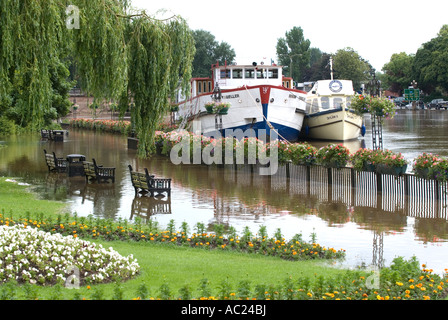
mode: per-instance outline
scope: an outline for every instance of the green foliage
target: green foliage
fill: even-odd
[[[156,125],[167,108],[169,99],[179,89],[188,94],[195,48],[193,36],[185,21],[180,17],[176,16],[165,21],[160,21],[148,16],[143,12],[128,13],[128,1],[121,0],[75,0],[71,3],[79,9],[79,28],[69,28],[65,23],[68,17],[66,2],[58,0],[46,1],[33,0],[24,2],[3,0],[0,10],[0,114],[15,121],[18,125],[34,130],[39,129],[58,117],[66,115],[70,107],[67,97],[68,90],[74,85],[69,81],[68,64],[76,65],[76,71],[82,80],[79,84],[86,92],[93,95],[97,100],[110,99],[119,100],[122,110],[129,109],[131,102],[136,106],[132,110],[135,129],[140,140],[139,154],[146,156],[146,150],[152,141]]]
[[[5,136],[10,135],[16,133],[16,126],[13,121],[10,120],[4,117],[1,117],[0,115],[0,136]]]
[[[402,53],[392,55],[390,61],[384,65],[383,70],[385,73],[385,82],[384,86],[390,88],[393,92],[397,92],[401,95],[406,87],[407,88],[413,79],[413,72],[412,67],[415,59],[415,55],[409,55],[404,52],[400,52]]]
[[[210,66],[218,61],[222,66],[227,61],[228,64],[233,63],[236,55],[234,49],[231,48],[230,45],[224,42],[218,43],[215,38],[210,32],[202,30],[195,30],[193,34],[196,50],[193,62],[193,77],[210,77]]]
[[[415,79],[418,83],[420,88],[424,90],[426,93],[430,94],[434,92],[444,93],[448,92],[448,25],[444,25],[441,29],[436,37],[425,43],[419,48],[415,55],[414,68]]]
[[[155,130],[163,115],[169,106],[169,99],[174,93],[178,87],[179,79],[184,93],[188,92],[191,75],[191,64],[194,54],[194,41],[184,20],[177,18],[169,24],[145,18],[141,17],[134,19],[132,25],[133,30],[129,42],[129,53],[128,90],[132,95],[134,106],[131,110],[132,114],[133,126],[139,138],[139,148],[138,152],[140,156],[146,157],[151,149]]]
[[[369,73],[371,69],[370,64],[363,59],[354,49],[348,47],[343,49],[338,50],[334,56],[334,61],[333,65],[334,73],[334,77],[337,79],[343,79],[352,80],[355,91],[361,87],[361,84],[369,79]]]
[[[305,76],[305,71],[309,65],[311,56],[310,45],[310,40],[305,39],[303,31],[301,27],[294,27],[290,31],[285,33],[285,38],[278,39],[276,49],[279,60],[279,64],[290,67],[287,68],[289,76],[299,82],[303,81],[303,77]]]

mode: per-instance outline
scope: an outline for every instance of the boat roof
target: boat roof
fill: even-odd
[[[354,95],[355,93],[353,87],[353,82],[350,80],[318,80],[314,85],[312,89],[309,93],[309,95],[321,95],[325,96],[338,95]]]
[[[259,64],[252,65],[254,64],[250,65],[213,65],[212,68],[215,69],[220,69],[239,68],[283,68],[283,66],[274,64],[271,65]]]

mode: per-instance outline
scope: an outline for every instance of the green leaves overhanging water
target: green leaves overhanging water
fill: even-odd
[[[156,125],[168,109],[170,98],[174,98],[178,89],[188,96],[195,47],[192,33],[185,21],[179,15],[162,21],[148,15],[143,11],[130,11],[127,0],[75,0],[71,1],[57,0],[1,0],[0,11],[0,117],[9,114],[15,114],[15,119],[20,118],[22,122],[17,124],[35,130],[41,128],[48,113],[52,112],[52,98],[51,70],[67,58],[72,58],[76,63],[78,71],[83,79],[82,89],[96,99],[120,100],[122,112],[131,107],[133,126],[140,140],[139,147],[139,156],[146,156],[154,135]],[[68,5],[74,5],[78,10],[79,28],[68,28]]]

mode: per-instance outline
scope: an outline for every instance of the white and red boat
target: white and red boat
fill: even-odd
[[[226,130],[234,131],[239,129],[245,132],[249,129],[257,134],[261,128],[267,135],[273,128],[281,139],[293,142],[298,140],[305,116],[305,104],[306,92],[293,89],[292,79],[284,77],[282,73],[282,67],[274,64],[268,65],[254,63],[250,65],[212,65],[212,78],[193,78],[190,98],[186,100],[179,99],[177,116],[184,120],[184,124],[195,120],[200,121],[202,134],[208,136],[214,136],[217,132],[225,137]],[[211,113],[206,109],[206,105],[214,102],[231,105],[227,112]]]

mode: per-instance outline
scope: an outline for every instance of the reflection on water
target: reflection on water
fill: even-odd
[[[356,193],[344,183],[344,173],[330,186],[321,178],[307,182],[300,167],[290,167],[291,178],[287,180],[285,166],[274,176],[259,176],[253,173],[250,166],[207,167],[203,166],[173,165],[167,158],[155,156],[147,160],[137,159],[135,151],[127,149],[127,139],[122,136],[71,130],[64,142],[44,142],[36,135],[5,138],[8,147],[0,149],[0,175],[16,177],[31,184],[41,198],[66,201],[71,211],[83,216],[92,215],[110,219],[139,217],[154,220],[166,226],[172,218],[180,226],[185,220],[192,230],[197,222],[208,224],[220,223],[233,226],[240,230],[247,226],[256,233],[261,225],[266,226],[271,236],[279,227],[286,238],[300,233],[307,241],[314,232],[320,244],[338,249],[342,248],[347,251],[347,258],[343,265],[350,266],[390,263],[396,256],[410,257],[414,255],[439,273],[448,266],[448,262],[444,257],[448,240],[447,209],[436,201],[402,196],[397,190],[379,195],[369,187],[363,188],[360,181]],[[430,152],[447,156],[448,130],[443,130],[444,119],[447,113],[443,111],[401,111],[394,120],[386,120],[383,129],[384,147],[404,154],[407,159],[412,159],[422,152]],[[66,174],[49,173],[45,163],[43,152],[44,148],[60,157],[73,153],[85,155],[88,160],[94,158],[103,165],[116,167],[116,182],[112,184],[86,184],[84,177],[68,178]],[[160,198],[141,196],[135,197],[129,175],[128,164],[138,171],[148,168],[149,172],[157,177],[172,179],[172,196]],[[371,147],[370,123],[366,119],[367,133],[365,138],[346,144],[353,153],[362,146]],[[326,143],[312,143],[319,147]]]

